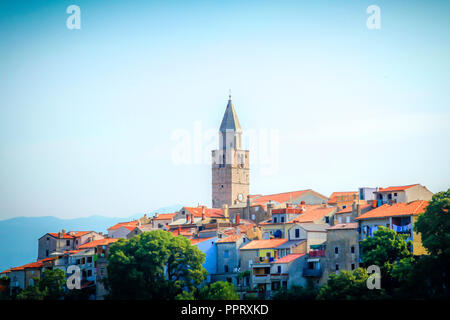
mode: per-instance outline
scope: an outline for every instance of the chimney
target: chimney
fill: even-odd
[[[237,213],[236,216],[236,224],[238,224],[239,226],[240,222],[240,213]]]
[[[361,208],[359,202],[356,206],[356,210],[357,214],[356,215],[357,217],[361,215]]]
[[[376,208],[377,206],[377,201],[378,200],[374,199],[372,205],[373,208]]]
[[[178,225],[177,231],[178,229],[178,235],[182,234],[181,233],[181,225]]]
[[[327,206],[326,202],[322,202],[322,208],[327,208]]]
[[[235,234],[240,235],[241,233],[241,231],[239,227],[236,227],[235,230]]]
[[[222,212],[224,216],[226,221],[229,221],[229,211],[228,206],[227,204],[223,204],[222,207]]]
[[[272,210],[274,206],[274,203],[273,205],[272,200],[270,200],[267,205],[267,218],[270,219],[272,218]]]
[[[155,213],[154,216],[154,218],[157,218],[159,214],[157,213]]]
[[[64,229],[62,229],[62,234],[65,234],[66,232],[66,230]]]
[[[195,223],[194,222],[194,215],[192,214],[190,215],[191,219],[191,224]]]
[[[62,232],[59,232],[58,234],[58,238],[61,238],[59,239],[63,238],[63,236]]]
[[[186,217],[186,223],[189,223],[189,215],[187,212]]]
[[[274,253],[274,259],[277,260],[278,258],[278,250],[275,250]]]
[[[202,220],[203,220],[207,219],[205,217],[205,207],[206,206],[202,205]]]
[[[356,201],[353,201],[352,206],[352,211],[355,211],[356,209]]]

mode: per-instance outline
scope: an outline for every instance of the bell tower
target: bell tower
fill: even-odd
[[[249,193],[249,150],[242,150],[242,130],[234,108],[230,94],[228,102],[219,132],[219,149],[212,151],[212,208],[221,208],[224,203],[230,206],[241,203],[246,203],[247,197]]]

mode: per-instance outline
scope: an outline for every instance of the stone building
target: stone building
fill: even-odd
[[[222,208],[223,203],[229,206],[241,203],[245,203],[249,192],[249,150],[242,150],[242,130],[233,105],[230,95],[223,119],[220,127],[219,136],[219,150],[212,150],[212,208]]]
[[[353,270],[359,267],[359,242],[358,223],[343,223],[341,224],[337,224],[327,229],[326,255],[327,259],[327,267],[324,271],[328,274],[334,272],[338,272],[342,270]]]

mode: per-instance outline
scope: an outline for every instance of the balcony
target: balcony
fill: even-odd
[[[306,277],[321,277],[323,273],[323,270],[321,268],[319,269],[304,268],[303,271],[303,276]]]
[[[270,274],[264,274],[260,275],[256,274],[255,276],[254,274],[252,278],[253,284],[265,284],[270,283],[271,279],[271,278]]]

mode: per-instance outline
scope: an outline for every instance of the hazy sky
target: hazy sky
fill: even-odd
[[[217,133],[230,90],[241,125],[253,138],[246,139],[251,161],[251,193],[274,193],[311,188],[327,196],[334,191],[354,190],[362,186],[384,186],[421,183],[434,192],[450,188],[450,80],[450,1],[265,1],[261,0],[155,1],[9,1],[1,0],[0,8],[0,218],[48,215],[72,217],[93,215],[126,216],[178,203],[186,205],[211,204],[211,185],[210,150],[218,145]],[[81,30],[68,30],[66,8],[73,3],[81,8]],[[369,30],[366,25],[368,5],[381,7],[381,30]],[[180,152],[184,152],[183,162],[176,160]]]

